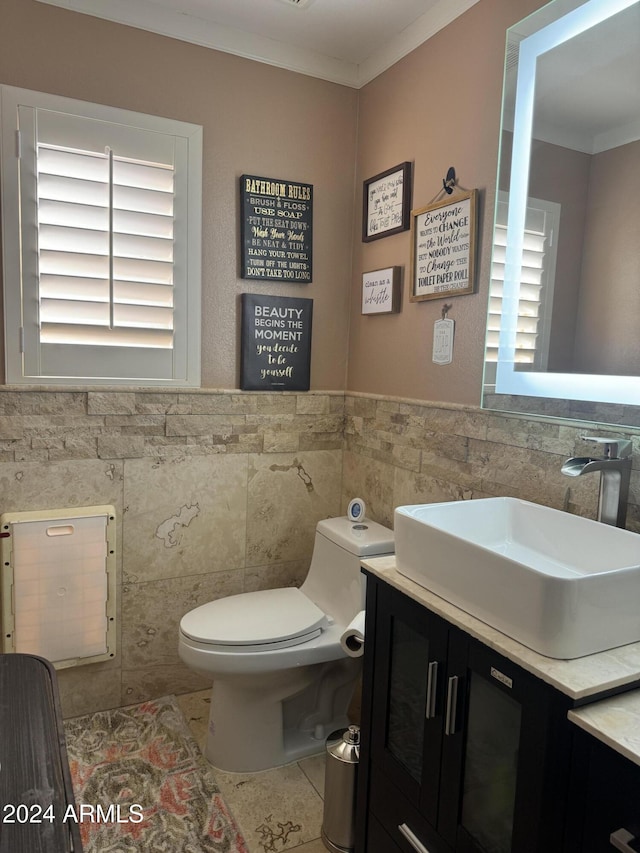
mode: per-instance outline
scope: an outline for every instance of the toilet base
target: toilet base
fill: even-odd
[[[324,751],[326,738],[332,731],[349,725],[347,711],[360,669],[360,662],[351,658],[274,673],[217,679],[213,687],[205,757],[215,768],[230,772],[253,772],[281,766]]]

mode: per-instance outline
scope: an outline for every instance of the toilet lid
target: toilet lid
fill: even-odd
[[[183,633],[195,641],[204,643],[234,646],[252,646],[278,643],[280,647],[297,644],[320,634],[320,630],[327,622],[327,617],[312,601],[297,588],[281,588],[240,594],[212,601],[189,612],[182,618],[180,627]]]

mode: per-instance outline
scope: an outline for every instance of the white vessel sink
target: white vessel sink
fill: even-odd
[[[640,535],[628,531],[513,498],[490,498],[477,500],[397,507],[394,520],[397,570],[425,588],[537,652],[552,658],[572,659],[640,640]]]

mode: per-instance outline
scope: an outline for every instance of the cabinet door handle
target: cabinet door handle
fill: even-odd
[[[431,853],[428,849],[419,839],[406,823],[398,825],[398,829],[417,853]]]
[[[633,842],[636,840],[634,836],[624,828],[622,828],[610,834],[610,845],[623,853],[636,853],[637,847],[631,847],[629,842]]]
[[[438,667],[438,661],[431,661],[428,665],[428,674],[426,700],[425,715],[426,719],[433,719],[436,715],[436,699],[437,689]]]
[[[458,676],[451,676],[448,681],[447,700],[445,722],[445,735],[452,735],[456,733],[456,721],[458,684],[459,680]]]

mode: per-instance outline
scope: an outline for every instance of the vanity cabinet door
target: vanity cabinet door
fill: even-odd
[[[567,848],[572,853],[605,853],[640,851],[640,767],[593,737],[579,730],[576,735],[576,771],[573,778],[574,798],[578,805],[579,819],[569,833]]]
[[[555,723],[566,711],[562,702],[556,714],[555,692],[516,665],[474,640],[469,640],[456,655],[456,632],[451,637],[449,650],[450,672],[456,671],[464,688],[462,709],[451,738],[445,736],[442,756],[443,766],[438,831],[456,851],[463,853],[550,853],[561,850],[562,822],[561,813],[563,766],[567,761],[567,747],[562,754],[563,724],[556,729]]]
[[[401,853],[400,848],[395,844],[376,818],[370,815],[368,822],[368,836],[369,840],[368,853]]]
[[[408,800],[435,826],[437,818],[447,652],[447,624],[397,591],[387,588],[379,598],[376,625],[376,655],[373,685],[372,732],[372,750],[373,762]]]

